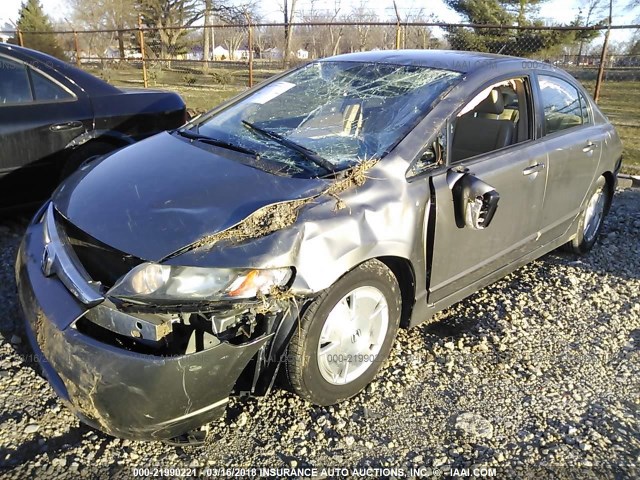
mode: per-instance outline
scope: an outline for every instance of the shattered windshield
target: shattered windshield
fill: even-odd
[[[320,176],[354,166],[365,160],[385,156],[429,111],[437,98],[460,79],[460,73],[428,67],[354,62],[316,62],[296,70],[267,85],[248,97],[213,116],[205,116],[192,128],[199,134],[256,153],[255,165],[259,167],[261,162],[269,162],[269,169],[285,175],[309,177]]]

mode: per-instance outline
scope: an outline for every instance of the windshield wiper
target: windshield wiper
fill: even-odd
[[[333,165],[321,156],[309,149],[275,132],[265,129],[243,119],[242,122],[246,127],[278,142],[303,155],[307,159],[324,170],[328,173],[336,173]]]
[[[251,155],[259,159],[260,155],[256,152],[238,145],[222,140],[215,139],[211,137],[197,133],[195,133],[189,130],[175,130],[178,134],[193,141],[197,141],[211,145],[220,147]]]

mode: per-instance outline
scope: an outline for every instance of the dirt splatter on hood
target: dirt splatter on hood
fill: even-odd
[[[323,195],[328,195],[336,198],[336,210],[347,207],[345,203],[340,199],[339,194],[349,189],[364,185],[367,179],[366,173],[377,163],[377,158],[363,161],[354,167],[344,172],[326,188],[317,194],[306,198],[270,204],[260,208],[252,213],[239,223],[227,229],[204,237],[178,250],[166,258],[171,258],[188,251],[200,248],[210,248],[221,241],[242,242],[250,239],[259,238],[288,227],[296,222],[300,209]]]

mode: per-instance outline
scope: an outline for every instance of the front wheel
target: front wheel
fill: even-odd
[[[591,250],[601,232],[611,195],[609,186],[605,179],[602,175],[596,182],[592,190],[586,207],[580,218],[576,235],[566,246],[569,251],[580,255],[585,254]]]
[[[394,275],[382,262],[370,259],[345,275],[331,287],[320,294],[301,316],[299,330],[295,332],[288,348],[286,371],[290,386],[300,396],[317,405],[331,405],[356,395],[372,381],[389,354],[399,326],[401,311],[400,288]]]

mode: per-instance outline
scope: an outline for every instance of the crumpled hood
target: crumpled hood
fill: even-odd
[[[58,211],[79,228],[107,245],[142,259],[157,261],[207,235],[216,233],[235,225],[257,209],[269,204],[312,196],[320,192],[328,184],[326,180],[289,178],[274,175],[213,153],[167,133],[162,133],[117,152],[101,161],[97,161],[68,178],[54,194],[53,201]]]

